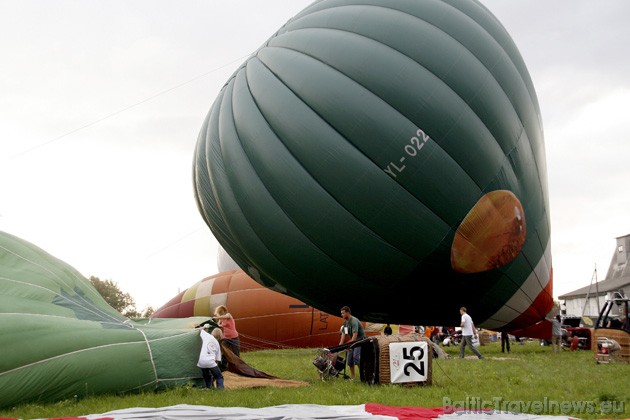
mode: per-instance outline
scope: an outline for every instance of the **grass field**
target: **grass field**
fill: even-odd
[[[27,419],[94,414],[130,407],[162,407],[180,404],[219,406],[262,407],[284,404],[320,404],[327,405],[360,404],[370,402],[393,406],[441,407],[450,400],[454,406],[469,403],[469,408],[480,406],[537,414],[568,415],[584,419],[599,418],[630,418],[630,364],[595,364],[592,352],[583,351],[552,354],[550,347],[541,347],[536,340],[523,345],[513,344],[511,354],[502,354],[498,342],[479,347],[486,359],[458,358],[458,348],[448,346],[447,351],[453,357],[449,359],[435,359],[433,366],[433,386],[403,387],[396,385],[368,385],[364,383],[337,378],[324,382],[320,380],[316,369],[311,362],[315,355],[315,349],[274,350],[243,353],[243,359],[253,367],[284,379],[307,381],[309,386],[294,388],[262,388],[231,390],[222,393],[201,391],[193,387],[184,387],[161,392],[116,396],[96,396],[79,400],[68,400],[46,405],[28,404],[0,411],[0,417],[11,417]]]

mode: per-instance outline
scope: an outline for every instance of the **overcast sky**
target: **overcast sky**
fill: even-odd
[[[192,191],[192,156],[200,126],[221,87],[240,63],[291,17],[312,2],[307,0],[162,1],[158,0],[58,1],[0,0],[0,230],[24,238],[78,269],[82,274],[112,280],[134,297],[140,310],[149,304],[156,308],[204,277],[217,273],[217,242],[198,214]],[[630,26],[630,2],[626,0],[481,0],[505,26],[522,53],[537,91],[544,123],[549,180],[555,296],[589,284],[596,265],[600,281],[605,277],[618,236],[630,234],[630,195],[626,189],[630,176]]]

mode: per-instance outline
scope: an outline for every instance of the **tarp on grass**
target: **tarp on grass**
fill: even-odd
[[[158,408],[131,408],[80,417],[87,420],[96,420],[109,419],[113,420],[134,419],[203,419],[216,420],[223,419],[256,420],[321,419],[338,420],[410,420],[414,419],[427,420],[435,419],[446,420],[555,420],[573,419],[571,417],[522,414],[508,412],[482,411],[469,412],[460,410],[454,411],[447,407],[426,408],[422,407],[402,407],[388,406],[372,403],[356,405],[338,405],[290,404],[258,408],[232,407],[219,407],[188,405],[180,405]]]

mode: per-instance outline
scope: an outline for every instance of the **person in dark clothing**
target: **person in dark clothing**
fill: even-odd
[[[508,354],[509,352],[510,354],[510,344],[509,335],[507,332],[503,331],[502,333],[501,331],[501,352],[504,353],[506,349]]]

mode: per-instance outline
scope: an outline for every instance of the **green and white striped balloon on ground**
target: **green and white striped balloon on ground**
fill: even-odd
[[[180,384],[201,383],[201,370],[196,366],[201,343],[198,332],[192,327],[208,318],[167,319],[138,322],[127,319],[107,304],[88,280],[73,268],[30,243],[4,232],[0,232],[0,390],[0,407],[9,407],[28,402],[47,402],[110,393],[120,393],[160,389]]]

